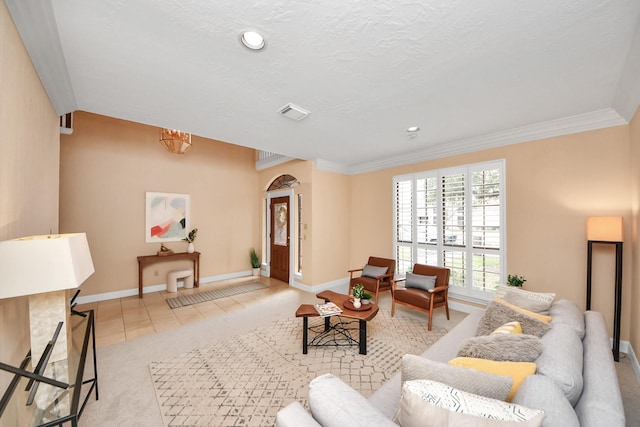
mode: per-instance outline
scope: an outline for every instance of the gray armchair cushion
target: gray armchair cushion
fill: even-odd
[[[407,272],[406,274],[405,287],[410,288],[415,288],[422,289],[426,291],[434,288],[436,283],[437,276],[427,276],[415,274]]]
[[[366,264],[363,269],[362,276],[364,277],[368,277],[375,278],[379,276],[387,274],[388,267],[379,267]]]

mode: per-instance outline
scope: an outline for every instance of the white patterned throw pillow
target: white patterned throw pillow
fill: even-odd
[[[399,409],[394,420],[403,427],[426,426],[454,426],[459,425],[484,427],[489,426],[512,426],[525,427],[541,426],[545,415],[543,411],[531,409],[526,407],[465,392],[439,382],[428,380],[414,380],[405,382],[402,387],[402,396]]]

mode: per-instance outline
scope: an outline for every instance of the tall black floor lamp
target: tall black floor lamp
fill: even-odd
[[[615,361],[619,362],[620,344],[621,303],[622,281],[622,252],[623,242],[622,217],[589,217],[587,221],[588,256],[587,263],[587,294],[586,309],[591,310],[592,262],[592,258],[593,244],[614,244],[616,249],[615,289],[614,325],[613,340],[613,356]]]

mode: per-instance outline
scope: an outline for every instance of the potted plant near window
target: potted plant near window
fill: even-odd
[[[523,287],[524,282],[526,282],[526,280],[523,276],[513,275],[508,275],[507,280],[507,282],[508,286],[519,287]]]
[[[260,274],[260,262],[259,257],[254,248],[253,247],[250,251],[250,260],[252,267],[252,275],[255,276],[259,276]]]
[[[183,239],[181,240],[188,242],[187,251],[189,253],[194,253],[195,249],[193,242],[195,240],[198,229],[197,228],[192,230],[191,230],[187,236]]]

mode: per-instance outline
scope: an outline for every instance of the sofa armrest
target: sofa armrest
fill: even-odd
[[[362,395],[338,378],[330,374],[326,374],[313,379],[309,386],[309,405],[314,418],[324,427],[398,427],[390,420]]]
[[[442,285],[428,290],[429,293],[439,293],[448,290],[448,285]]]
[[[583,371],[584,385],[581,397],[575,408],[582,427],[593,427],[602,425],[603,420],[606,420],[606,426],[625,427],[625,419],[624,408],[609,340],[609,333],[603,316],[600,312],[587,311],[584,313],[586,332],[583,340],[584,356],[584,364]]]
[[[304,407],[297,400],[287,406],[279,410],[276,416],[276,427],[323,427],[314,420],[310,413],[306,411]]]

